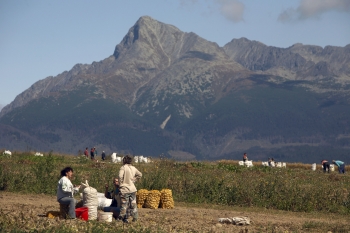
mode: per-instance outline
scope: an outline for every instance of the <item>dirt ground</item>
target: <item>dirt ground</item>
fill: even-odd
[[[139,222],[129,224],[134,225],[138,224],[145,227],[156,229],[162,229],[167,232],[327,232],[331,229],[324,228],[320,231],[319,226],[333,226],[337,225],[346,226],[349,224],[349,216],[313,213],[300,213],[252,208],[245,208],[221,206],[201,205],[191,205],[184,203],[175,203],[175,209],[149,209],[143,208],[139,209]],[[46,221],[49,227],[55,224],[62,224],[62,222],[67,222],[70,220],[49,219],[43,216],[49,211],[59,211],[59,207],[55,196],[41,195],[24,195],[15,193],[3,192],[0,192],[0,215],[5,215],[8,217],[12,215],[18,216],[20,211],[30,218],[36,219],[36,224],[40,221]],[[231,224],[223,224],[219,223],[218,218],[225,218],[228,217],[247,217],[251,220],[251,224],[247,226],[239,226]],[[113,220],[113,223],[105,223],[110,224],[124,225],[122,222]],[[13,217],[15,225],[18,217]],[[87,223],[79,219],[79,222]]]

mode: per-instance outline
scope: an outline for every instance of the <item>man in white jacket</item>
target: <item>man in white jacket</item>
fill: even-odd
[[[131,165],[133,159],[127,154],[123,159],[123,165],[120,169],[119,174],[119,185],[120,189],[121,207],[119,218],[123,220],[126,223],[128,223],[129,212],[132,217],[133,217],[133,221],[137,221],[138,217],[138,213],[136,199],[136,194],[137,190],[134,184],[135,180],[142,177],[142,173],[135,168],[135,167]]]
[[[75,209],[76,201],[73,196],[75,192],[78,192],[80,185],[74,187],[70,180],[72,178],[73,174],[73,169],[70,167],[65,167],[61,172],[61,178],[58,182],[57,191],[57,201],[61,204],[69,205],[69,213],[68,213],[70,218],[75,219],[76,217]]]

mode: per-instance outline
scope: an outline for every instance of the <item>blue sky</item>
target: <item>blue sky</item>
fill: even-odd
[[[221,47],[233,39],[243,37],[261,42],[267,45],[285,48],[297,43],[324,46],[328,45],[343,46],[350,44],[350,0],[239,0],[129,0],[125,1],[117,0],[62,0],[58,1],[42,0],[0,0],[0,104],[0,108],[14,100],[16,96],[27,89],[37,81],[70,70],[76,63],[89,64],[95,61],[99,61],[113,54],[115,46],[119,44],[128,31],[141,16],[147,15],[161,22],[173,25],[185,32],[193,32],[207,40],[218,43]]]

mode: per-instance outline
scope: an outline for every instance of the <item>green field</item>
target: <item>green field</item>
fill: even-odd
[[[349,174],[341,175],[336,171],[329,174],[323,174],[319,164],[317,171],[311,171],[311,164],[287,164],[287,168],[277,168],[263,167],[257,162],[254,167],[248,168],[238,165],[237,161],[226,160],[211,162],[178,162],[162,158],[154,158],[152,163],[135,165],[143,174],[142,179],[137,184],[137,189],[158,190],[167,188],[172,190],[175,202],[180,202],[200,204],[209,204],[250,208],[261,208],[299,212],[331,213],[350,216],[350,178]],[[108,158],[104,163],[91,161],[84,157],[50,154],[43,157],[36,157],[31,153],[16,153],[10,158],[0,156],[0,191],[27,194],[42,194],[55,195],[57,182],[60,177],[60,170],[67,166],[73,167],[75,179],[72,183],[79,183],[88,179],[90,186],[97,188],[98,192],[103,192],[105,183],[111,183],[112,178],[117,175],[121,164],[112,164]],[[5,229],[4,222],[0,221],[0,228]]]

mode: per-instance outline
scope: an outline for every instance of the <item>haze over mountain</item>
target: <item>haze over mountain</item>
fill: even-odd
[[[116,47],[112,55],[104,60],[90,64],[77,64],[69,71],[39,81],[15,98],[13,102],[3,108],[0,114],[0,147],[22,150],[56,151],[75,154],[86,147],[96,146],[99,151],[138,154],[157,156],[161,154],[178,159],[214,159],[227,158],[240,159],[242,152],[248,152],[254,160],[272,157],[286,161],[303,161],[310,162],[337,153],[339,159],[348,160],[347,154],[350,147],[350,91],[350,45],[343,47],[328,46],[324,48],[316,46],[297,44],[285,49],[269,46],[245,38],[235,39],[221,47],[200,37],[194,33],[184,33],[174,26],[159,22],[145,15],[140,18]]]

